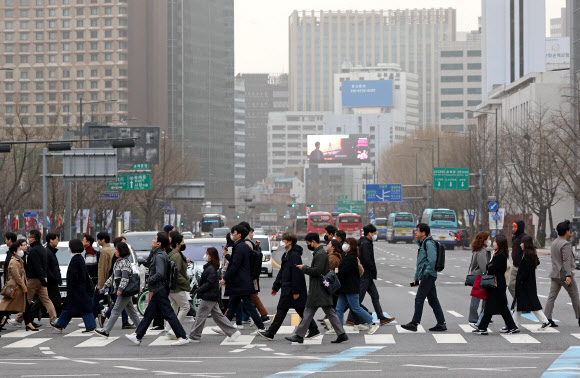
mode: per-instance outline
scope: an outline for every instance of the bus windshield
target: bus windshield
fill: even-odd
[[[303,231],[301,232],[306,232],[307,230],[307,218],[303,219],[297,219],[296,222],[296,231],[298,232]]]
[[[402,222],[409,223],[413,223],[413,217],[410,215],[397,215],[395,218],[395,222]]]
[[[387,223],[387,219],[376,219],[375,224],[375,226],[386,226],[388,222]]]
[[[315,216],[311,216],[310,219],[310,225],[313,227],[325,227],[330,224],[330,218],[331,217],[322,215],[323,216],[317,215]]]
[[[455,214],[451,213],[436,213],[434,212],[431,216],[431,221],[434,222],[439,221],[454,222],[456,221],[455,216]]]
[[[205,216],[202,218],[201,225],[201,231],[204,232],[209,232],[216,228],[220,227],[220,228],[225,226],[224,220],[223,216],[218,215],[216,216]]]
[[[339,223],[361,223],[361,219],[360,217],[352,216],[342,216],[344,217],[339,217]]]

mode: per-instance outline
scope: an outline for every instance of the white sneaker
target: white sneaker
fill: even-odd
[[[242,325],[236,325],[236,328],[239,330],[244,330],[244,326]],[[252,325],[253,327],[253,324]]]
[[[359,325],[354,325],[353,328],[354,331],[368,331],[369,329],[369,327],[363,324],[357,324]]]
[[[189,340],[186,336],[185,338],[178,338],[177,341],[171,344],[173,346],[179,346],[189,344],[190,341]]]
[[[177,338],[173,332],[169,331],[165,333],[165,336],[169,339],[174,340],[178,339]]]
[[[137,338],[137,337],[136,333],[132,333],[130,334],[126,334],[125,337],[132,342],[137,345],[139,345],[141,344],[141,340]]]
[[[81,328],[85,328],[85,324],[86,323],[82,322],[78,324],[78,327]]]
[[[226,342],[233,342],[242,334],[238,331],[237,331],[229,337],[227,337]]]
[[[478,327],[477,323],[469,323],[470,326],[474,329],[478,329]]]
[[[20,323],[14,319],[9,319],[8,318],[7,323],[12,326],[18,327],[22,326],[22,323]]]
[[[368,332],[366,333],[369,335],[373,335],[380,327],[380,325],[375,323],[371,323],[373,324],[370,324],[370,328]]]
[[[215,333],[223,335],[226,335],[224,331],[219,327],[215,326],[217,327],[212,327],[211,330]]]
[[[324,319],[323,321],[325,326],[327,329],[328,330],[332,330],[333,328],[329,320],[328,319]]]
[[[259,329],[251,333],[250,335],[258,335],[259,332],[261,332],[265,331],[265,327],[264,329]]]
[[[324,333],[327,335],[336,335],[336,331],[333,329],[331,329],[327,331]]]

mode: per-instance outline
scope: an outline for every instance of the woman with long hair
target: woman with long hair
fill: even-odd
[[[497,235],[493,243],[493,247],[495,252],[491,261],[487,265],[487,274],[495,276],[497,286],[494,288],[487,289],[487,297],[484,310],[484,314],[480,323],[477,329],[473,330],[473,333],[481,335],[488,335],[487,327],[493,315],[501,315],[507,327],[501,333],[513,334],[521,332],[515,324],[510,312],[508,305],[506,293],[507,287],[505,276],[509,251],[507,239],[504,235]]]
[[[491,252],[491,240],[488,232],[479,232],[475,237],[471,244],[472,250],[472,256],[469,271],[469,275],[475,275],[482,276],[486,271],[487,264],[489,263]],[[478,310],[482,299],[474,296],[471,296],[470,308],[468,322],[475,328],[479,318]],[[485,301],[483,301],[482,308],[482,312],[485,305]]]
[[[535,272],[538,265],[539,261],[533,241],[532,237],[526,235],[521,240],[521,247],[524,252],[517,274],[516,282],[515,297],[511,308],[515,309],[514,318],[515,323],[518,327],[522,312],[532,312],[542,324],[539,329],[541,332],[551,326],[551,324],[543,312],[542,307],[537,295],[536,278]]]

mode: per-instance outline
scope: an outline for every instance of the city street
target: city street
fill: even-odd
[[[332,373],[364,377],[405,376],[440,376],[453,377],[476,376],[542,376],[560,356],[572,346],[580,345],[580,331],[566,292],[562,290],[556,304],[554,315],[560,326],[539,333],[537,320],[530,314],[523,320],[520,334],[506,336],[498,333],[504,323],[497,315],[490,327],[493,332],[486,336],[473,335],[467,319],[469,307],[469,289],[463,285],[471,255],[469,250],[447,251],[446,268],[437,280],[437,288],[449,331],[441,333],[432,333],[426,330],[436,324],[431,308],[425,303],[423,319],[419,332],[410,334],[399,327],[412,318],[416,288],[409,287],[414,275],[416,246],[403,244],[391,245],[383,241],[375,243],[375,254],[379,275],[377,283],[384,311],[396,318],[396,323],[382,326],[375,335],[370,336],[347,329],[349,341],[338,345],[329,343],[337,336],[327,335],[306,341],[303,345],[292,345],[285,340],[299,320],[297,313],[289,316],[279,334],[271,341],[248,335],[256,329],[247,325],[237,342],[225,345],[224,337],[211,333],[212,321],[208,320],[201,343],[177,347],[168,346],[171,342],[157,332],[148,333],[139,347],[124,338],[119,321],[108,341],[96,335],[82,335],[76,318],[61,335],[48,327],[48,320],[44,318],[41,332],[33,333],[7,326],[8,330],[0,334],[0,376],[7,377],[81,377],[176,375],[212,377],[240,376],[245,377],[297,377],[309,375],[322,377]],[[545,305],[549,287],[550,256],[540,256],[541,264],[537,270],[539,300]],[[263,277],[261,299],[273,316],[278,298],[270,295],[272,279]],[[563,374],[567,371],[580,369],[579,364],[575,367],[567,365],[554,365],[552,372]],[[281,249],[273,254],[274,260],[279,263],[282,253]],[[370,308],[370,299],[367,295],[365,305]],[[323,318],[320,311],[315,318]]]

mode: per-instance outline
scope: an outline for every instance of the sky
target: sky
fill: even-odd
[[[234,0],[235,12],[235,73],[288,73],[288,16],[295,10],[326,10],[361,10],[441,8],[451,7],[457,9],[457,31],[469,31],[477,29],[478,19],[481,13],[481,0],[475,0],[350,0]],[[549,35],[549,18],[560,18],[560,9],[565,6],[565,0],[545,0],[546,4],[547,31]]]

